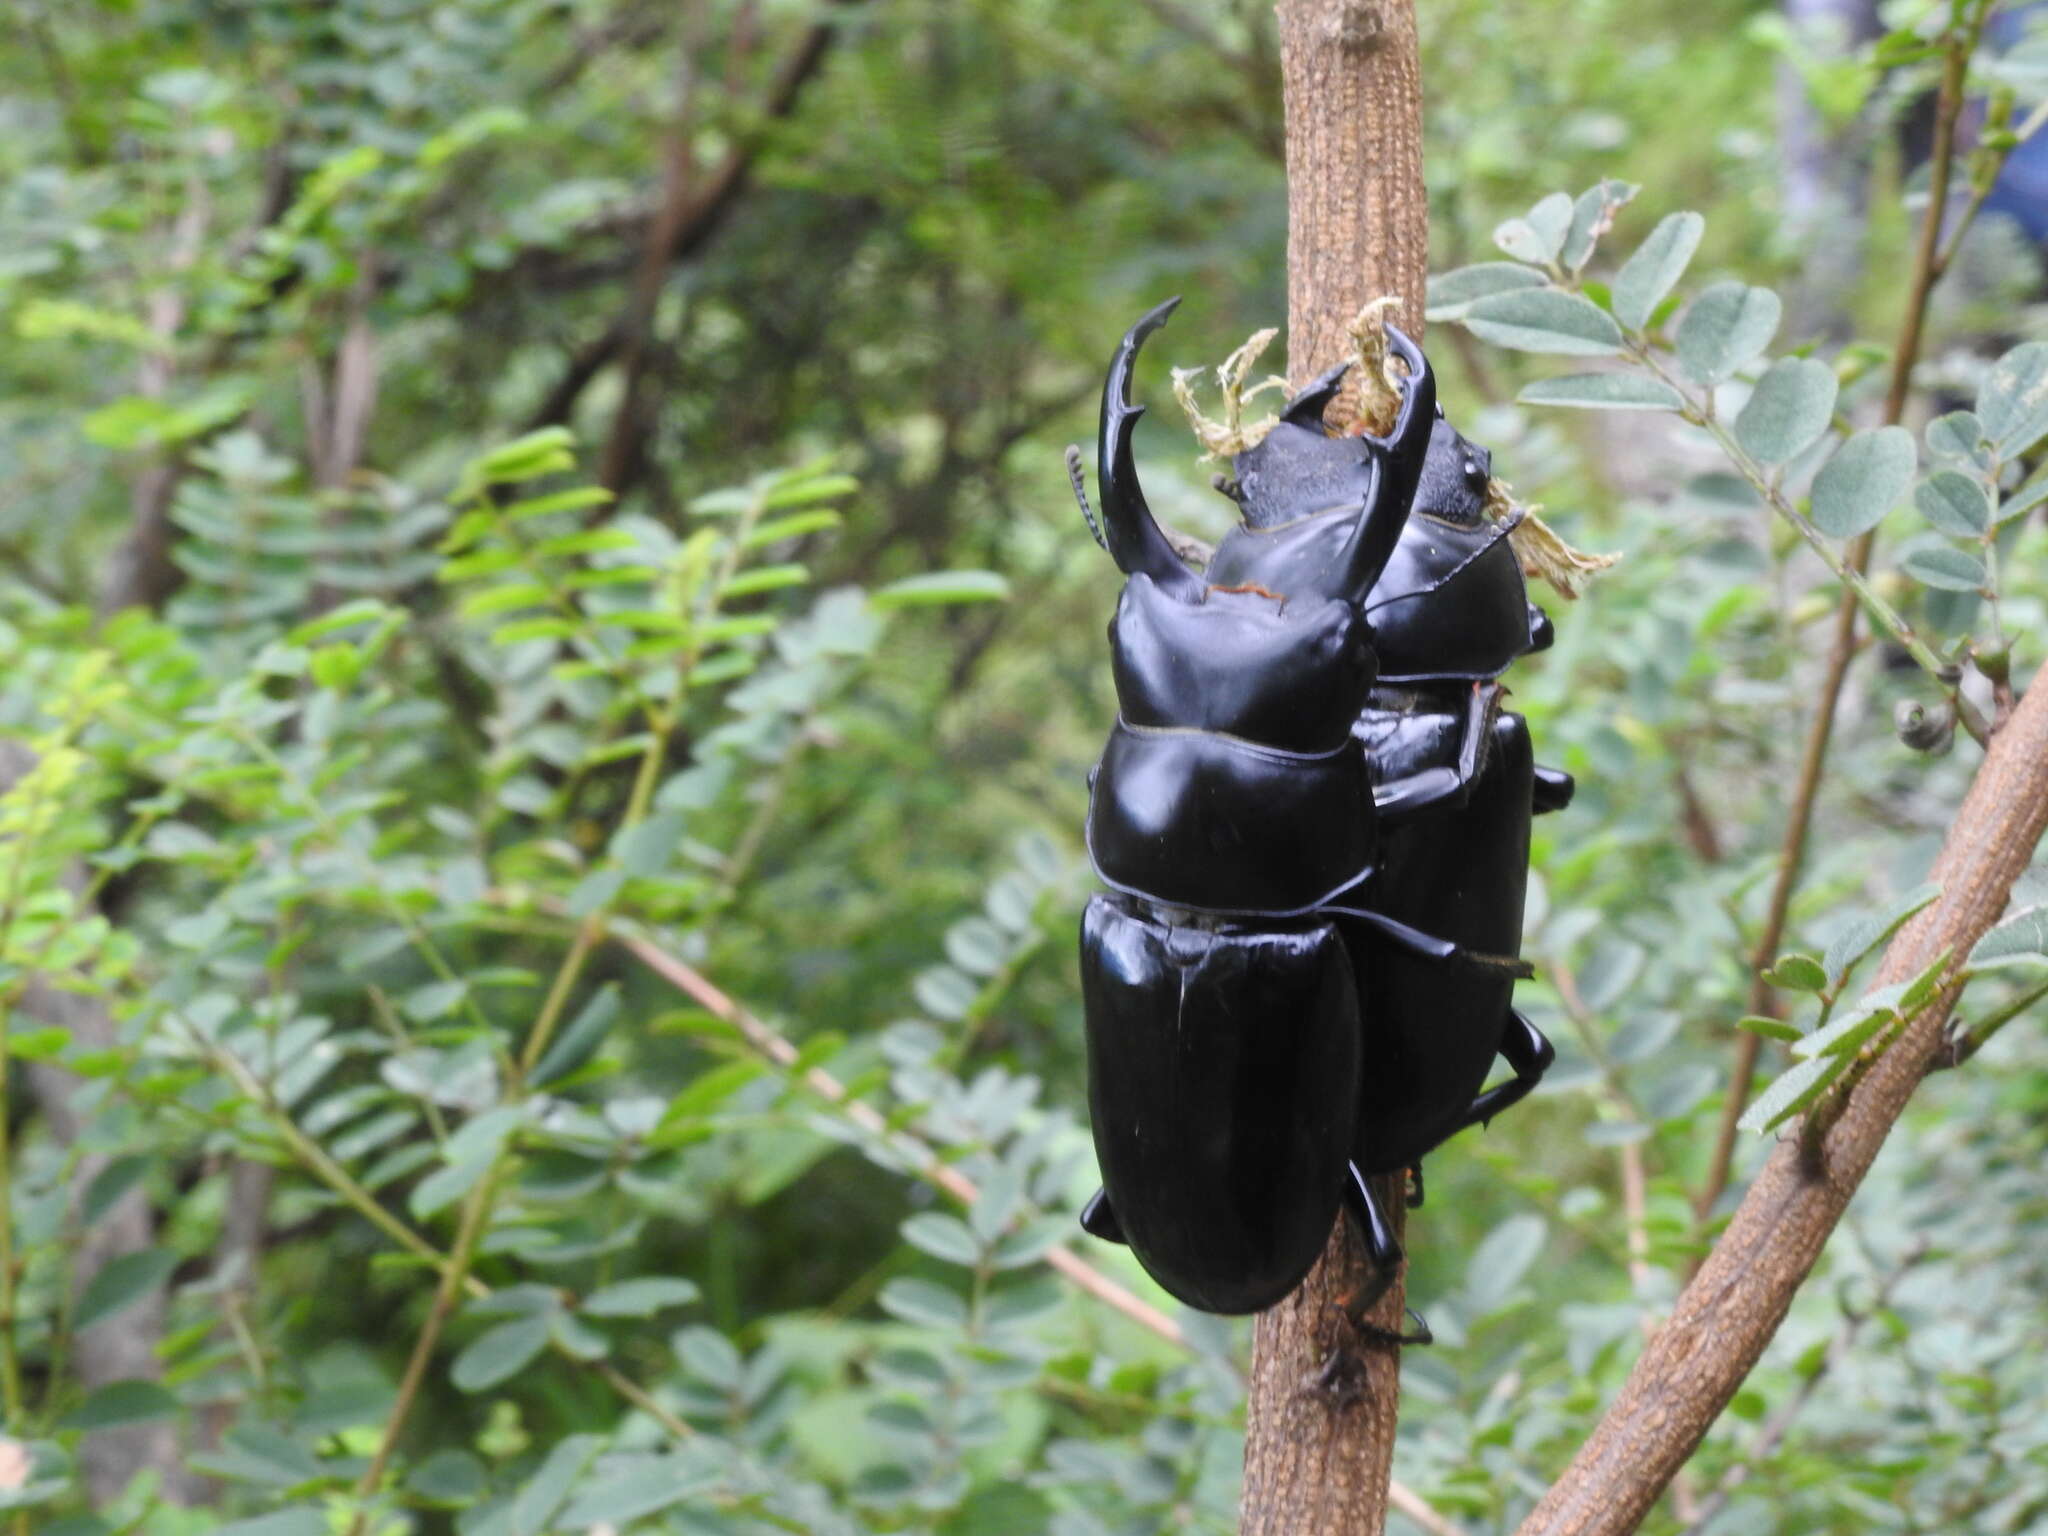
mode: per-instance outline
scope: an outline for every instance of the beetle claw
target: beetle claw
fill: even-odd
[[[1359,1335],[1370,1341],[1395,1346],[1430,1346],[1436,1341],[1425,1319],[1412,1308],[1404,1308],[1405,1315],[1414,1322],[1413,1332],[1403,1332],[1367,1322],[1353,1320]]]

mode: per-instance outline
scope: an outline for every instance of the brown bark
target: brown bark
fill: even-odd
[[[1368,300],[1390,293],[1401,299],[1400,322],[1413,336],[1421,333],[1427,252],[1427,206],[1422,174],[1420,69],[1413,0],[1283,0],[1278,8],[1285,107],[1289,211],[1289,371],[1298,384],[1350,353],[1347,325]],[[1249,1397],[1241,1530],[1253,1536],[1377,1536],[1384,1526],[1397,1415],[1399,1347],[1360,1336],[1337,1303],[1365,1279],[1365,1260],[1348,1221],[1340,1220],[1323,1257],[1294,1295],[1256,1321]],[[1405,1313],[1398,1281],[1371,1315],[1373,1325],[1397,1333]],[[1401,1177],[1376,1186],[1398,1229],[1404,1204]],[[1349,389],[1331,419],[1355,413],[1355,395]]]
[[[1422,165],[1422,109],[1417,34],[1412,0],[1284,0],[1278,7],[1286,122],[1289,223],[1289,369],[1298,384],[1350,353],[1347,326],[1366,302],[1390,293],[1401,300],[1397,321],[1410,336],[1421,337],[1427,264],[1427,198]],[[1330,418],[1343,419],[1355,410],[1355,389],[1350,384]]]
[[[1942,1049],[1944,1026],[1962,987],[1953,980],[1874,1063],[1841,1103],[1817,1106],[1827,1130],[1814,1138],[1817,1157],[1804,1154],[1799,1135],[1787,1133],[1755,1180],[1723,1235],[1632,1372],[1618,1397],[1565,1473],[1520,1528],[1520,1536],[1622,1536],[1638,1525],[1756,1364],[1907,1101]],[[2048,678],[2042,678],[1995,737],[1952,826],[1932,875],[1942,895],[1899,933],[1887,950],[1876,984],[1895,983],[1917,974],[1946,950],[1955,966],[1998,918],[2048,823]]]

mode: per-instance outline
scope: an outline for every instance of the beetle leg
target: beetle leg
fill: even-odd
[[[1539,815],[1563,809],[1571,803],[1575,790],[1575,781],[1572,775],[1562,770],[1537,765],[1534,771],[1533,813]]]
[[[1425,1199],[1424,1173],[1422,1164],[1419,1160],[1408,1169],[1410,1185],[1406,1202],[1409,1209],[1419,1209],[1424,1205]]]
[[[1535,974],[1533,966],[1519,957],[1487,954],[1421,931],[1372,909],[1332,905],[1319,910],[1358,921],[1372,928],[1397,947],[1417,956],[1437,962],[1458,964],[1527,980]]]
[[[1471,690],[1456,765],[1430,767],[1374,787],[1375,814],[1384,817],[1397,817],[1446,806],[1462,805],[1482,770],[1492,722],[1497,715],[1501,690],[1497,684],[1474,683]]]
[[[1128,1242],[1104,1189],[1099,1188],[1084,1206],[1079,1217],[1079,1223],[1085,1231],[1098,1238],[1123,1245]]]
[[[1498,1050],[1514,1071],[1513,1078],[1480,1094],[1469,1108],[1458,1129],[1487,1124],[1497,1114],[1521,1100],[1540,1082],[1555,1056],[1554,1046],[1520,1012],[1511,1010],[1508,1030]]]
[[[1434,1341],[1424,1320],[1409,1308],[1408,1315],[1415,1318],[1417,1329],[1407,1335],[1367,1322],[1366,1317],[1398,1277],[1405,1254],[1370,1184],[1355,1163],[1348,1163],[1343,1192],[1345,1205],[1356,1223],[1366,1249],[1370,1272],[1361,1286],[1342,1298],[1340,1304],[1350,1323],[1365,1336],[1387,1343],[1423,1345]]]

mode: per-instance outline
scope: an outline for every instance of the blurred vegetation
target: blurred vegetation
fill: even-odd
[[[1285,194],[1269,9],[1236,0],[726,0],[691,7],[637,0],[17,0],[0,43],[0,1059],[6,1106],[0,1257],[0,1529],[14,1533],[1091,1532],[1233,1529],[1246,1327],[1103,1304],[1046,1262],[1063,1250],[1158,1304],[1127,1254],[1080,1238],[1071,1214],[1092,1187],[1073,958],[1086,773],[1114,708],[1100,635],[1117,580],[1074,516],[1058,450],[1089,435],[1108,348],[1160,296],[1190,296],[1146,396],[1166,406],[1165,363],[1212,363],[1284,310]],[[1566,1462],[1768,1142],[1744,1135],[1726,1190],[1709,1173],[1770,883],[1838,588],[1785,509],[1826,522],[1822,460],[1876,418],[1926,181],[1924,124],[1944,27],[1990,6],[1890,2],[1868,41],[1828,37],[1747,0],[1508,6],[1434,0],[1421,9],[1435,269],[1525,259],[1493,298],[1439,286],[1429,339],[1451,416],[1574,543],[1625,554],[1511,680],[1544,756],[1579,776],[1573,809],[1538,824],[1524,1003],[1563,1057],[1529,1105],[1432,1159],[1408,1288],[1440,1342],[1407,1358],[1398,1474],[1462,1530],[1506,1531]],[[1743,1533],[2048,1530],[2046,1071],[2025,1012],[1970,1064],[1929,1082],[1771,1353],[1651,1528]],[[2033,667],[2048,584],[2028,399],[2047,334],[2035,251],[1991,212],[1972,223],[1932,309],[1902,472],[1893,500],[1872,583],[1939,655],[1978,658],[1958,686],[1880,640],[1855,660],[1786,937],[1846,1000],[1840,962],[1918,887],[1978,753],[1954,722]],[[1681,210],[1706,216],[1684,285],[1625,326],[1639,369],[1676,369],[1692,419],[1546,410],[1526,295],[1608,316],[1629,254]],[[2044,56],[2018,26],[1978,51],[1959,200],[2042,98]],[[1139,438],[1161,515],[1211,535],[1224,525],[1191,441],[1162,407]],[[1581,274],[1560,263],[1542,198],[1611,178],[1641,186]],[[1814,434],[1774,459],[1738,414],[1775,334],[1796,403],[1827,393]],[[1783,319],[1757,334],[1673,317],[1719,279],[1784,289]],[[1965,1009],[1981,1022],[2034,997],[2041,944],[2014,929]],[[1807,1059],[1764,1044],[1766,1078]]]

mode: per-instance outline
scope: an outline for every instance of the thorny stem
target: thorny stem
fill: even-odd
[[[1988,194],[1989,179],[1958,218],[1945,250],[1940,240],[1951,178],[1956,127],[1964,104],[1968,62],[1977,47],[1991,2],[1979,0],[1968,25],[1950,36],[1937,103],[1928,203],[1923,213],[1912,281],[1893,354],[1883,422],[1894,426],[1902,420],[1920,350],[1930,297]],[[1861,593],[1845,578],[1826,667],[1802,755],[1801,771],[1777,860],[1776,875],[1751,963],[1750,1015],[1775,1014],[1773,990],[1763,977],[1782,943],[1847,671],[1856,651],[1856,622]],[[1742,1030],[1707,1175],[1694,1201],[1696,1219],[1704,1226],[1728,1185],[1739,1123],[1753,1085],[1762,1037]],[[1875,542],[1874,529],[1851,541],[1844,565],[1860,579],[1869,569]],[[2030,136],[2048,122],[2048,105],[2030,115],[2019,137]]]

